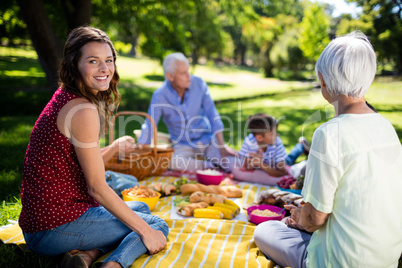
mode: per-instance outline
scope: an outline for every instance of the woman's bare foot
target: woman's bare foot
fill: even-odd
[[[119,263],[112,261],[108,261],[110,262],[103,263],[101,267],[102,268],[120,268],[122,267]]]
[[[61,268],[87,268],[91,266],[93,262],[97,260],[102,254],[103,253],[99,250],[95,249],[86,251],[73,250],[71,251],[66,253],[63,258],[60,265]]]

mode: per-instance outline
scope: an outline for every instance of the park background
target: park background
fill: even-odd
[[[183,1],[161,0],[67,0],[63,1],[43,0],[3,0],[0,9],[0,203],[0,225],[9,224],[8,220],[17,220],[21,209],[20,198],[21,173],[24,155],[32,128],[39,114],[57,88],[57,69],[63,45],[69,30],[81,25],[89,25],[103,29],[111,38],[119,54],[117,69],[121,77],[118,88],[123,98],[117,111],[146,111],[153,92],[164,80],[161,65],[164,56],[171,52],[182,51],[190,60],[192,74],[202,77],[207,83],[226,128],[224,133],[225,141],[238,150],[246,133],[244,122],[248,116],[258,112],[265,112],[280,119],[279,133],[288,151],[297,141],[299,136],[304,135],[310,142],[315,128],[333,117],[333,109],[322,97],[314,74],[314,64],[324,47],[335,37],[358,29],[370,37],[378,58],[378,69],[377,76],[367,95],[367,100],[386,118],[391,122],[402,141],[402,2],[398,0],[346,1],[352,4],[351,14],[339,12],[334,5],[321,2],[290,0],[194,0]],[[0,244],[0,267],[55,267],[54,259],[40,258],[34,254],[20,251],[14,247]],[[123,134],[130,134],[139,125],[128,125]],[[167,131],[162,122],[158,127],[160,131]],[[107,144],[107,136],[102,138],[102,144]]]

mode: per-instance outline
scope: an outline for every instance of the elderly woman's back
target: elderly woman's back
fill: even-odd
[[[314,133],[306,170],[306,177],[302,193],[306,203],[303,208],[291,208],[292,219],[285,219],[284,223],[268,223],[259,225],[255,232],[255,241],[259,248],[270,258],[282,266],[303,267],[396,267],[402,250],[402,199],[400,193],[402,186],[402,147],[396,132],[391,124],[367,105],[364,97],[375,76],[376,68],[376,57],[374,51],[366,37],[358,31],[350,35],[333,40],[325,49],[316,64],[316,72],[321,84],[322,95],[335,109],[335,118],[320,126]],[[313,232],[312,236],[304,231]]]
[[[335,267],[394,267],[401,253],[402,229],[401,197],[400,192],[402,185],[402,152],[399,140],[391,124],[379,114],[372,113],[368,114],[342,114],[318,128],[315,132],[307,166],[306,180],[303,190],[304,201],[311,203],[315,209],[329,214],[327,222],[312,235],[308,249],[307,265],[311,267],[325,267],[330,263]]]

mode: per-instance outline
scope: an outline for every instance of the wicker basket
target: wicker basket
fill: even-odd
[[[148,176],[155,176],[160,175],[167,170],[174,151],[172,148],[157,148],[157,128],[154,121],[147,113],[124,111],[116,114],[111,120],[113,126],[117,117],[127,115],[137,115],[146,117],[150,120],[153,130],[153,145],[147,148],[137,149],[128,156],[123,157],[116,155],[107,163],[105,165],[105,169],[127,174],[135,176],[139,180],[141,180]],[[114,128],[110,126],[109,133],[109,145],[114,141]]]

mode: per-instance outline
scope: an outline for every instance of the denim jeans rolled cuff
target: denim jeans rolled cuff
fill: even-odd
[[[115,256],[120,260],[122,265],[130,265],[135,259],[129,256],[132,252],[139,253],[134,257],[137,258],[147,251],[139,236],[107,211],[104,207],[93,207],[89,209],[76,220],[58,227],[31,234],[23,233],[29,249],[40,255],[49,256],[55,256],[75,249],[82,250],[100,249],[104,254],[117,247],[118,251],[115,250],[110,257]],[[167,236],[169,230],[165,221],[158,217],[150,214],[149,206],[142,202],[131,201],[126,203],[134,212],[153,228],[160,230]],[[130,241],[135,241],[133,249]],[[140,241],[136,241],[137,237]]]
[[[133,232],[128,235],[125,238],[120,244],[104,261],[105,262],[113,261],[118,263],[124,268],[128,267],[138,258],[142,255],[148,252],[148,250],[138,234]],[[153,215],[155,222],[150,224],[151,228],[155,230],[159,230],[167,237],[169,232],[169,228],[165,221],[160,218]]]
[[[302,144],[301,143],[297,143],[292,149],[285,159],[285,163],[290,166],[294,164],[299,156],[303,154],[304,150],[304,148]]]

